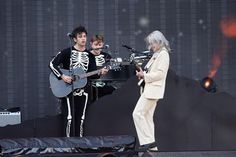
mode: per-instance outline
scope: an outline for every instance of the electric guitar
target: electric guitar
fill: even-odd
[[[49,77],[50,85],[52,92],[56,97],[61,98],[66,96],[72,92],[72,84],[65,83],[62,79],[60,81],[52,72]],[[73,88],[76,89],[83,88],[87,83],[87,77],[98,74],[101,72],[101,69],[100,69],[86,73],[84,71],[82,68],[79,67],[74,69],[73,82]],[[119,70],[120,66],[119,68],[118,64],[114,64],[112,65],[104,66],[109,70],[113,69],[115,70]],[[71,75],[69,70],[61,69],[59,70],[61,70],[63,74],[70,76]]]
[[[135,59],[135,56],[131,54],[130,59],[130,64],[133,64],[134,65],[136,70],[139,71],[140,71],[141,67],[142,69],[141,65],[144,63],[138,61],[141,61],[139,60],[146,59],[150,59],[150,56],[146,56],[136,57]],[[145,82],[144,79],[140,79],[138,83],[138,86],[144,87],[145,86]]]
[[[129,60],[127,61],[123,61],[123,59],[121,58],[117,58],[113,61],[116,63],[117,62],[121,64],[119,65],[134,65],[135,69],[138,71],[140,71],[140,69],[143,63],[142,63],[144,59],[150,59],[151,57],[150,55],[146,56],[148,55],[142,56],[135,56],[135,53],[133,53],[132,55],[131,53]],[[143,79],[140,79],[138,83],[138,86],[140,86],[144,87],[145,83]]]

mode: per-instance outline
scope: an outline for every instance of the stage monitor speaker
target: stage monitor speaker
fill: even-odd
[[[21,113],[20,111],[16,112],[2,111],[0,113],[0,127],[3,127],[7,125],[12,125],[21,123]]]

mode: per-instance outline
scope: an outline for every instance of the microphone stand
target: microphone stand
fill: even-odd
[[[75,136],[75,112],[74,107],[75,109],[74,100],[74,93],[73,95],[74,89],[74,80],[73,82],[74,74],[74,70],[72,64],[72,45],[73,47],[72,43],[73,37],[71,36],[69,36],[69,40],[70,52],[71,52],[70,57],[70,66],[69,71],[71,78],[72,76],[71,88],[72,92],[71,99],[71,110],[72,122],[72,126],[69,127],[73,128],[70,130],[72,130],[71,135],[74,136]]]

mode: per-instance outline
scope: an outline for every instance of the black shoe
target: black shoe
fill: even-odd
[[[158,150],[159,152],[158,147],[154,147],[152,148],[148,148],[147,152],[158,152]]]
[[[140,145],[139,150],[140,151],[144,151],[151,150],[151,148],[157,147],[157,143],[155,142],[151,142],[153,143],[143,144],[145,145]]]

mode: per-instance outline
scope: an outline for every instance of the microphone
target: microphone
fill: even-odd
[[[67,36],[71,38],[73,38],[75,36],[71,33],[67,33]]]
[[[124,47],[131,51],[131,52],[136,53],[140,53],[138,51],[131,47],[124,44],[122,44],[122,47]]]
[[[104,49],[108,49],[109,47],[109,45],[104,45],[103,47],[95,48],[90,48],[90,50],[95,50]]]
[[[108,49],[109,47],[108,43],[107,45],[102,46],[105,47],[102,49]]]
[[[122,47],[124,47],[130,50],[132,50],[134,49],[126,45],[122,44]]]

